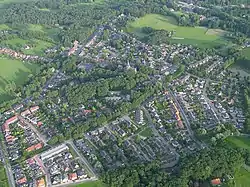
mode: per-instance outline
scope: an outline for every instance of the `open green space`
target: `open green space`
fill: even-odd
[[[4,4],[13,3],[20,3],[33,1],[35,0],[0,0],[0,4]]]
[[[138,134],[141,136],[146,137],[151,137],[153,134],[153,132],[151,128],[149,127],[146,128]]]
[[[231,136],[227,138],[226,137],[226,141],[230,146],[235,147],[237,147],[245,149],[249,151],[250,151],[250,137],[238,136]]]
[[[36,55],[40,55],[44,54],[44,51],[48,48],[53,46],[53,43],[48,42],[46,41],[35,39],[26,39],[18,38],[19,37],[11,39],[10,40],[6,40],[1,42],[2,45],[8,46],[12,49],[18,49],[22,51],[23,53],[28,54]],[[26,49],[27,45],[29,48]]]
[[[5,89],[7,85],[13,82],[18,86],[23,84],[26,82],[29,75],[36,72],[36,69],[37,71],[39,67],[37,64],[33,64],[7,58],[3,57],[0,57],[0,67],[1,65],[0,72],[0,102],[2,102],[11,99],[12,97]]]
[[[11,30],[11,29],[8,25],[4,24],[0,24],[0,30]]]
[[[229,184],[228,187],[249,187],[250,185],[250,172],[248,171],[243,167],[235,174],[233,181],[232,180],[232,184]]]
[[[88,182],[76,185],[73,187],[107,187],[100,181],[91,181],[93,182]]]
[[[242,52],[242,58],[236,61],[230,68],[231,70],[235,72],[239,72],[242,77],[247,76],[249,76],[250,74],[250,47],[242,49],[241,54]]]
[[[218,46],[225,45],[227,42],[225,38],[223,38],[224,31],[216,29],[208,29],[204,27],[194,27],[178,26],[177,21],[172,17],[168,17],[157,14],[148,14],[144,16],[135,20],[136,21],[130,22],[127,26],[127,31],[135,34],[139,37],[142,37],[146,35],[142,32],[142,28],[145,27],[150,27],[156,30],[159,30],[174,31],[174,36],[169,40],[175,43],[179,43],[186,44],[196,45],[200,47],[214,47]]]
[[[0,168],[0,187],[8,187],[9,186],[8,183],[8,179],[7,178],[5,169],[3,165],[1,163]]]

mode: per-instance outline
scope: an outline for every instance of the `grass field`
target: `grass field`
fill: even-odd
[[[8,182],[5,170],[3,166],[1,164],[0,167],[0,187],[8,187],[8,185],[9,187]]]
[[[129,23],[126,29],[127,29],[128,32],[132,32],[136,34],[137,36],[142,37],[143,35],[141,28],[146,27],[150,27],[156,30],[161,30],[161,29],[169,31],[175,31],[174,37],[169,41],[171,41],[175,43],[179,43],[195,45],[202,47],[213,47],[221,45],[225,45],[227,42],[223,37],[223,35],[224,31],[216,29],[217,30],[209,29],[208,29],[204,27],[191,27],[179,26],[177,25],[177,21],[172,17],[168,17],[157,14],[148,14],[143,17],[139,18],[134,21]]]
[[[145,137],[151,137],[153,134],[153,132],[151,128],[149,127],[147,127],[147,128],[140,132],[139,135]]]
[[[104,184],[99,181],[96,181],[92,182],[88,182],[80,184],[73,186],[74,187],[106,187]]]
[[[250,151],[250,138],[248,137],[242,137],[244,136],[239,137],[233,136],[231,136],[227,138],[226,141],[230,146],[235,147],[243,148],[249,151]]]
[[[228,187],[249,187],[250,185],[250,172],[245,169],[242,167],[235,175],[234,179],[233,184],[228,185]]]
[[[4,24],[0,24],[0,30],[11,30],[11,29],[8,25]]]
[[[2,102],[12,98],[7,92],[6,94],[5,87],[6,85],[13,81],[17,86],[20,85],[24,84],[28,77],[30,73],[35,73],[38,68],[39,68],[37,64],[24,63],[24,62],[16,60],[10,59],[4,57],[0,57],[0,67],[1,65],[0,72],[0,102]]]
[[[46,41],[41,40],[33,39],[28,40],[20,38],[16,38],[0,42],[2,43],[0,44],[11,46],[9,47],[14,49],[17,48],[21,49],[23,53],[28,54],[36,55],[40,55],[44,54],[44,51],[48,48],[54,45],[52,44],[54,43],[50,43]],[[30,49],[25,49],[25,47],[26,45],[30,47]]]

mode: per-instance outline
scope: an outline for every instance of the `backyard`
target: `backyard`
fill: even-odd
[[[134,21],[129,23],[127,26],[126,30],[131,33],[135,33],[137,36],[142,37],[143,35],[141,28],[146,27],[150,27],[156,30],[161,30],[174,31],[174,36],[169,40],[175,43],[179,43],[186,44],[196,45],[200,47],[213,47],[221,45],[225,45],[227,42],[225,38],[223,37],[224,31],[222,30],[216,29],[208,29],[204,27],[192,27],[178,26],[177,21],[172,17],[168,17],[157,14],[148,14],[143,17],[139,18]]]

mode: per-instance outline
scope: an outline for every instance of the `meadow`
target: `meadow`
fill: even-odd
[[[106,187],[102,182],[98,181],[91,181],[93,182],[88,182],[80,184],[73,186],[74,187]]]
[[[8,185],[9,187],[8,182],[5,170],[4,166],[1,164],[0,167],[0,187],[8,187]]]
[[[23,85],[27,80],[29,75],[36,72],[39,68],[40,67],[36,64],[33,64],[16,60],[11,59],[3,57],[0,57],[0,66],[1,64],[0,73],[0,103],[13,98],[12,97],[12,96],[7,93],[5,89],[6,85],[10,83],[10,82],[14,82],[16,85],[17,86]]]
[[[44,55],[44,51],[48,48],[55,46],[59,39],[58,38],[58,34],[60,31],[60,29],[56,27],[54,28],[43,25],[34,24],[20,25],[11,26],[6,24],[0,24],[0,30],[12,30],[10,29],[22,31],[23,30],[27,30],[39,33],[39,32],[45,34],[47,39],[40,39],[24,37],[20,38],[21,37],[17,36],[14,38],[7,40],[2,40],[0,43],[1,45],[6,46],[13,49],[18,49],[22,51],[22,52],[26,54],[37,55]],[[26,45],[27,46],[31,47],[29,49],[25,49]]]
[[[212,29],[208,29],[204,27],[192,27],[178,26],[177,21],[172,17],[163,16],[158,14],[148,14],[140,18],[138,18],[134,21],[129,23],[127,26],[126,30],[131,33],[133,33],[140,37],[143,37],[143,32],[142,34],[141,28],[146,27],[150,27],[156,30],[161,30],[174,31],[174,36],[169,40],[175,43],[180,43],[185,44],[196,45],[200,47],[214,47],[222,45],[225,45],[227,42],[225,38],[223,38],[224,31],[223,30],[215,29],[217,30]]]
[[[226,137],[226,141],[230,146],[235,147],[242,148],[248,150],[250,153],[250,137],[238,136],[231,136],[227,138]]]

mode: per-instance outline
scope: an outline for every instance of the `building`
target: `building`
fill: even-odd
[[[36,187],[45,187],[45,182],[44,178],[42,178],[36,181]]]
[[[71,173],[68,175],[68,179],[72,181],[77,180],[77,174],[75,173]]]
[[[53,156],[58,154],[63,151],[68,150],[69,150],[69,147],[64,144],[63,144],[61,145],[60,145],[43,153],[41,155],[41,159],[44,160],[48,158],[53,157]]]
[[[39,110],[39,106],[33,106],[35,107],[31,107],[30,110],[32,113],[37,112],[35,111]]]
[[[8,125],[14,123],[18,121],[18,117],[16,116],[14,116],[5,121],[6,124]]]
[[[211,184],[214,186],[218,186],[222,184],[221,180],[219,179],[221,178],[217,178],[212,180],[211,179]]]

